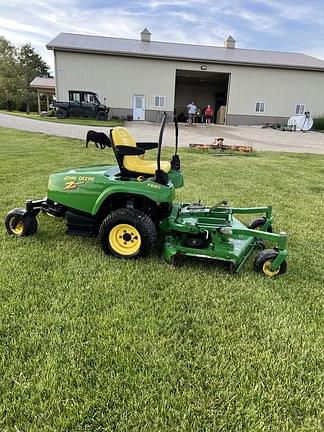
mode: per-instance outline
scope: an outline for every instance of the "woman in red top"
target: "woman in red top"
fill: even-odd
[[[205,110],[205,115],[206,123],[210,123],[210,120],[213,115],[213,110],[209,104]]]

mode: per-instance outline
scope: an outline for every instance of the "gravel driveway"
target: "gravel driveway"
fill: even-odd
[[[283,132],[278,130],[266,129],[262,129],[257,127],[212,125],[196,124],[193,125],[179,124],[179,146],[186,147],[191,143],[197,143],[208,144],[213,143],[215,138],[222,137],[226,144],[252,145],[254,149],[259,150],[324,154],[324,134],[316,132]],[[40,132],[48,134],[76,138],[84,140],[88,130],[93,129],[107,133],[108,128],[62,124],[28,119],[0,113],[0,126],[35,132]],[[142,141],[156,141],[158,136],[159,128],[159,124],[144,122],[125,122],[125,126],[131,131],[137,140]],[[174,125],[168,124],[165,129],[164,140],[164,146],[174,146]]]

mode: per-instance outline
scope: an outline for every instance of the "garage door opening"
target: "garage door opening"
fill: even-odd
[[[187,113],[186,106],[193,101],[198,108],[198,114],[195,120],[197,122],[204,122],[204,110],[209,103],[214,110],[213,123],[217,123],[222,124],[226,123],[226,108],[229,90],[229,78],[230,74],[222,73],[200,71],[176,70],[175,102],[175,106],[178,117],[178,121],[183,122],[187,122]]]

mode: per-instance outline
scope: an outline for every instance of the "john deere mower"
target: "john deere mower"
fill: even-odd
[[[37,230],[37,216],[40,211],[65,220],[68,234],[98,236],[104,253],[113,255],[118,258],[131,259],[150,256],[157,243],[157,232],[164,233],[163,256],[167,263],[175,264],[187,257],[196,257],[225,262],[231,272],[239,272],[247,258],[254,250],[258,251],[254,261],[254,268],[256,272],[272,277],[285,273],[287,269],[286,233],[272,234],[272,210],[270,206],[265,207],[237,208],[229,207],[225,201],[210,207],[205,206],[200,203],[174,203],[175,189],[183,186],[183,179],[178,152],[178,128],[175,116],[175,152],[170,162],[161,160],[161,152],[163,136],[167,115],[163,115],[158,142],[137,142],[125,127],[115,127],[110,132],[111,146],[117,162],[117,166],[101,165],[74,168],[50,175],[48,185],[48,193],[46,198],[38,200],[27,200],[25,207],[11,210],[5,217],[5,224],[8,234],[16,236],[27,236],[35,234]],[[240,215],[259,215],[247,226],[236,217]],[[157,160],[149,160],[145,158],[147,150],[157,149]],[[270,249],[263,249],[266,241],[275,245]]]

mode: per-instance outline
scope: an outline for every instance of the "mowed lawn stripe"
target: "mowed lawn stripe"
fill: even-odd
[[[196,202],[200,199],[209,206],[225,199],[234,206],[274,205],[274,229],[288,231],[288,274],[272,281],[253,273],[251,256],[239,276],[229,275],[224,266],[190,260],[182,268],[173,268],[163,262],[158,251],[148,260],[122,261],[103,255],[97,239],[66,236],[64,222],[42,215],[38,216],[39,229],[35,237],[13,238],[6,235],[4,225],[0,231],[0,431],[7,431],[250,431],[319,431],[323,425],[323,377],[324,195],[323,179],[324,156],[278,153],[259,153],[250,157],[214,157],[212,153],[180,149],[186,187],[177,191],[177,201]],[[43,198],[46,194],[48,174],[68,167],[104,163],[115,163],[111,150],[87,149],[82,141],[0,128],[0,208],[2,218],[10,208],[23,206],[27,198]],[[170,160],[171,149],[164,149],[163,156]]]

